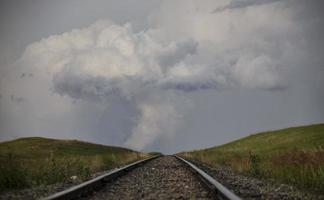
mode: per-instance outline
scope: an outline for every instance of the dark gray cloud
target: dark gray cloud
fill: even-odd
[[[212,80],[210,81],[206,80],[206,81],[198,83],[192,83],[188,82],[188,83],[183,82],[175,83],[168,83],[162,86],[164,87],[161,88],[168,90],[172,89],[174,90],[178,90],[186,92],[194,92],[198,90],[209,90],[213,89],[214,90],[218,90],[223,89],[223,86],[220,85],[216,82]]]
[[[32,73],[22,73],[20,76],[20,78],[26,78],[26,77],[30,78],[34,76],[34,74]]]
[[[280,1],[283,1],[281,0],[231,0],[230,3],[223,7],[217,8],[211,13],[214,13],[221,12],[225,10],[235,9],[239,9],[244,8],[251,6],[256,6],[268,4]]]
[[[113,80],[109,81],[102,77],[82,76],[70,73],[61,73],[56,74],[53,80],[54,87],[53,92],[57,93],[63,96],[66,95],[74,99],[81,99],[89,101],[103,101],[109,96],[114,95],[118,96],[118,93],[120,93]]]
[[[15,103],[19,103],[18,104],[23,102],[26,100],[22,97],[18,97],[14,95],[10,95],[10,98],[11,102]]]

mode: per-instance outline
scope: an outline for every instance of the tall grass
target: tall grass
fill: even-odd
[[[253,153],[252,151],[236,153],[238,152],[224,152],[217,154],[208,152],[208,150],[196,151],[189,153],[184,153],[183,156],[205,163],[212,165],[220,165],[229,167],[235,171],[251,176],[260,178],[271,179],[281,183],[285,183],[297,186],[302,189],[306,189],[321,193],[324,193],[324,152],[322,148],[318,148],[313,150],[296,150],[284,151],[270,155],[258,153]]]
[[[269,168],[268,170],[271,176],[283,182],[292,184],[300,186],[303,188],[307,188],[311,189],[315,191],[324,192],[324,152],[321,148],[314,150],[296,150],[288,152],[282,153],[272,157],[270,161],[268,161],[270,170]]]
[[[27,171],[23,164],[14,159],[14,155],[12,153],[8,153],[5,157],[0,157],[0,186],[0,191],[6,190],[8,189],[15,188],[20,189],[18,188],[23,188],[29,185],[29,182],[27,176]]]
[[[42,185],[48,185],[56,183],[71,182],[75,177],[78,181],[82,181],[88,179],[92,173],[110,169],[145,157],[148,155],[135,152],[127,153],[126,152],[118,154],[114,153],[94,156],[61,156],[51,153],[47,158],[39,160],[26,159],[22,159],[18,157],[11,152],[7,152],[7,153],[0,155],[0,191],[5,191],[15,189],[27,188]]]
[[[286,183],[294,185],[303,189],[312,190],[320,193],[324,193],[324,150],[323,146],[324,142],[324,124],[316,124],[307,126],[295,127],[284,129],[253,134],[247,137],[219,146],[201,150],[183,153],[183,155],[212,165],[223,165],[229,167],[238,172],[251,176],[260,178],[271,179],[280,183]]]

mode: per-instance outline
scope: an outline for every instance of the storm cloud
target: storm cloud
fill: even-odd
[[[251,49],[245,55],[235,55],[237,49],[230,50],[234,52],[228,55],[223,52],[217,52],[206,56],[215,57],[223,57],[224,60],[215,60],[211,59],[206,62],[203,57],[212,47],[207,46],[190,34],[183,39],[176,39],[161,41],[157,35],[163,35],[164,30],[154,29],[134,33],[130,24],[117,25],[110,21],[100,21],[84,29],[78,29],[59,35],[55,35],[30,45],[24,53],[21,62],[36,67],[40,70],[46,69],[53,81],[54,91],[62,95],[68,95],[73,98],[97,98],[102,99],[109,95],[116,94],[130,98],[141,91],[153,88],[182,90],[188,92],[197,89],[214,89],[218,85],[222,87],[240,86],[250,88],[270,89],[279,87],[280,83],[277,78],[276,57],[266,52],[253,52],[253,47],[246,46]],[[206,38],[214,43],[213,38]],[[218,49],[215,45],[213,50]]]
[[[300,84],[301,77],[307,80],[314,74],[321,75],[323,62],[322,52],[314,50],[321,47],[312,35],[323,30],[318,27],[323,21],[320,13],[313,12],[315,8],[301,1],[256,0],[216,1],[163,1],[144,18],[146,26],[142,27],[127,21],[122,23],[107,19],[101,19],[82,27],[45,37],[28,45],[18,60],[12,63],[8,75],[2,79],[2,93],[16,94],[14,100],[18,103],[18,95],[30,109],[48,103],[57,107],[54,113],[60,115],[76,106],[82,110],[90,107],[94,110],[92,116],[105,111],[113,110],[118,119],[124,120],[128,127],[115,129],[109,124],[110,128],[119,133],[113,133],[114,144],[122,145],[141,150],[150,148],[159,141],[169,142],[178,137],[195,107],[197,95],[202,93],[215,94],[230,91],[241,91],[262,93],[268,93],[274,96],[291,91]],[[121,111],[111,109],[115,104]],[[323,83],[322,78],[316,78],[317,82]],[[22,104],[17,109],[26,109]],[[38,116],[45,116],[49,111]],[[121,108],[126,107],[126,111]]]

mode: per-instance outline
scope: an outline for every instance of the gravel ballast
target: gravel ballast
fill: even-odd
[[[99,191],[88,199],[92,199],[96,200],[100,199],[212,199],[212,195],[195,174],[185,166],[182,162],[171,156],[163,156],[147,163],[144,165],[133,170],[127,174],[106,185],[106,187]]]

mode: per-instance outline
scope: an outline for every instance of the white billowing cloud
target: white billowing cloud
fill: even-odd
[[[53,82],[53,89],[58,93],[76,98],[104,98],[108,95],[114,93],[129,98],[139,91],[151,87],[186,90],[206,89],[231,86],[254,88],[271,89],[279,86],[275,66],[278,59],[274,53],[269,51],[267,37],[269,29],[278,32],[276,25],[271,27],[271,22],[266,25],[262,24],[246,27],[246,31],[236,30],[241,24],[235,24],[236,18],[247,17],[246,21],[255,17],[251,13],[246,14],[228,13],[223,16],[207,13],[203,14],[198,12],[191,17],[194,21],[203,21],[203,24],[193,22],[192,31],[184,32],[182,38],[169,38],[168,34],[178,30],[167,29],[171,24],[163,24],[162,28],[154,28],[135,33],[132,29],[130,24],[117,25],[109,21],[100,21],[83,29],[79,29],[46,38],[29,46],[23,56],[24,64],[27,60],[31,66],[35,66],[39,71],[46,70]],[[223,25],[212,22],[219,22],[228,17],[234,18]],[[176,17],[172,23],[181,26],[189,22],[178,21]],[[259,29],[266,34],[260,36],[255,34],[251,37],[252,33]],[[230,25],[235,26],[230,29],[226,26]],[[161,16],[167,16],[166,12]],[[286,28],[282,31],[286,33]]]
[[[203,4],[195,1],[167,1],[162,4],[160,9],[149,18],[151,27],[145,30],[133,32],[131,24],[118,25],[108,20],[99,21],[87,27],[66,32],[62,34],[50,36],[32,44],[27,47],[19,62],[28,73],[32,73],[42,81],[42,87],[62,96],[93,102],[109,103],[111,97],[116,96],[135,102],[139,114],[132,132],[126,141],[127,145],[140,149],[144,148],[156,139],[165,135],[172,136],[176,131],[176,127],[183,115],[179,110],[179,101],[183,101],[181,94],[198,90],[207,90],[228,89],[236,87],[271,90],[284,87],[284,83],[279,75],[281,69],[280,62],[284,47],[291,42],[289,38],[299,31],[294,24],[291,14],[287,8],[268,3],[257,7],[248,7],[243,10],[237,9],[225,9],[221,12],[211,13],[217,7],[223,8],[227,1],[220,3],[209,1]],[[172,95],[174,100],[170,101],[165,96],[170,96],[170,91],[176,91]]]
[[[104,97],[108,94],[113,93],[118,93],[124,96],[128,96],[144,87],[156,87],[170,76],[170,69],[195,52],[197,45],[195,41],[189,39],[178,41],[174,41],[164,44],[153,37],[150,31],[145,32],[133,33],[129,24],[122,26],[116,25],[109,21],[100,21],[84,29],[76,30],[44,39],[29,46],[26,50],[23,56],[23,62],[35,67],[35,70],[44,71],[45,69],[47,74],[53,81],[53,87],[55,91],[63,95],[68,95],[74,98],[81,98],[89,96],[100,97]]]

